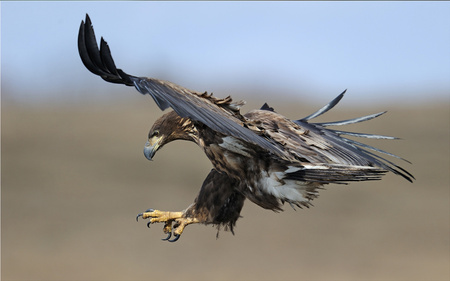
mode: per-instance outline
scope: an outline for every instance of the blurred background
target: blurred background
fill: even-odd
[[[348,280],[448,280],[450,276],[450,35],[450,2],[1,2],[1,122],[2,135],[1,228],[2,280]],[[182,210],[192,202],[211,167],[205,155],[193,143],[175,142],[159,151],[153,162],[146,161],[142,153],[147,133],[154,120],[162,114],[150,97],[143,97],[132,88],[107,83],[84,68],[77,52],[78,27],[88,12],[99,40],[102,35],[110,46],[116,65],[131,74],[165,79],[197,91],[212,91],[217,96],[248,100],[243,112],[259,107],[265,102],[291,119],[304,118],[347,88],[347,94],[338,106],[317,121],[345,119],[387,110],[388,114],[367,123],[351,125],[347,130],[400,136],[398,141],[365,141],[410,160],[412,164],[394,161],[415,175],[417,180],[412,184],[388,174],[383,181],[326,187],[311,209],[294,211],[288,206],[282,214],[264,210],[249,202],[245,205],[234,235],[222,231],[218,240],[214,227],[198,225],[189,226],[178,243],[163,242],[162,224],[146,229],[145,222],[135,223],[135,215],[150,207],[165,210]]]

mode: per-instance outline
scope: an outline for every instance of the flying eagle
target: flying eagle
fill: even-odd
[[[266,104],[243,115],[239,112],[244,101],[234,102],[229,96],[221,99],[205,92],[196,92],[170,82],[152,78],[132,76],[117,68],[112,58],[108,44],[102,38],[98,47],[90,18],[87,14],[85,21],[81,22],[78,38],[78,47],[81,60],[88,70],[109,82],[133,86],[142,94],[149,94],[161,110],[172,108],[173,110],[159,118],[151,128],[144,149],[144,154],[147,159],[152,160],[156,152],[168,143],[177,140],[194,141],[205,153],[214,166],[201,186],[200,192],[192,204],[183,211],[171,212],[149,209],[135,217],[149,218],[148,226],[153,223],[164,223],[163,232],[168,236],[162,240],[177,241],[187,225],[195,223],[211,224],[233,231],[246,198],[265,209],[280,211],[284,203],[299,207],[309,207],[323,185],[332,183],[345,184],[354,181],[379,180],[387,171],[401,176],[411,182],[414,177],[404,169],[381,157],[375,152],[402,159],[395,155],[357,141],[342,136],[348,136],[379,139],[396,139],[395,137],[351,132],[331,129],[326,127],[346,125],[373,119],[385,113],[381,112],[353,119],[321,123],[311,123],[310,120],[329,111],[342,99],[345,91],[328,104],[312,114],[299,120],[290,120],[277,112]]]

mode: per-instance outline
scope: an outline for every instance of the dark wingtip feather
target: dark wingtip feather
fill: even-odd
[[[86,24],[83,20],[80,25],[78,37],[78,49],[80,57],[83,63],[88,70],[95,74],[100,75],[100,74],[97,70],[97,69],[91,60],[86,46],[86,37],[85,33],[87,22]],[[86,22],[88,18],[89,17],[87,17]]]
[[[87,17],[85,26],[84,31],[84,37],[86,49],[89,57],[93,64],[100,70],[101,70],[102,66],[103,66],[95,34],[91,21],[89,17]]]
[[[87,69],[93,73],[100,76],[105,80],[109,82],[124,84],[129,86],[133,86],[132,78],[133,76],[127,74],[119,69],[117,69],[113,60],[108,44],[102,37],[100,41],[100,49],[99,49],[93,27],[89,15],[86,13],[86,20],[81,22],[78,37],[78,47],[80,58]]]
[[[115,76],[119,75],[117,71],[117,69],[113,60],[111,54],[109,47],[106,41],[101,36],[100,45],[100,52],[101,58],[104,64],[110,73],[117,75]]]
[[[109,74],[102,69],[102,64],[98,49],[98,47],[90,18],[87,13],[85,22],[81,22],[79,31],[78,40],[78,48],[80,57],[83,63],[88,70],[97,75],[102,76]]]

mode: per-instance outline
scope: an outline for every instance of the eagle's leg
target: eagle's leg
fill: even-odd
[[[149,209],[144,212],[137,215],[136,220],[140,217],[144,219],[150,218],[147,225],[149,226],[154,223],[165,222],[163,232],[169,236],[162,240],[167,240],[173,242],[177,241],[187,225],[200,222],[202,221],[195,217],[186,216],[186,211],[180,212],[161,211],[157,210]],[[169,240],[172,234],[176,237],[171,240]]]
[[[136,220],[140,217],[144,219],[149,218],[148,226],[153,223],[164,222],[163,232],[168,236],[164,239],[173,242],[177,241],[187,225],[195,223],[212,224],[219,226],[223,226],[233,232],[233,228],[238,218],[244,203],[245,197],[237,188],[242,189],[241,183],[225,174],[213,169],[206,178],[197,197],[191,205],[185,210],[181,212],[169,212],[149,209],[144,212],[137,215]],[[171,240],[169,240],[173,234],[175,237]]]

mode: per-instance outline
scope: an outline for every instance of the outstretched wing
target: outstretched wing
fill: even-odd
[[[307,172],[311,174],[315,173],[332,175],[332,170],[343,170],[347,166],[349,170],[356,167],[365,168],[360,171],[374,172],[366,167],[377,167],[394,173],[401,176],[410,181],[415,178],[404,169],[390,161],[376,154],[367,150],[370,150],[404,160],[405,160],[393,154],[357,141],[343,137],[341,135],[348,135],[357,137],[381,139],[396,139],[395,137],[351,132],[328,129],[327,126],[335,126],[346,125],[366,121],[378,117],[386,112],[382,112],[357,118],[339,121],[322,123],[309,123],[308,121],[325,113],[334,107],[342,98],[345,93],[345,91],[328,104],[309,116],[298,120],[292,121],[276,113],[266,105],[261,110],[249,112],[246,116],[248,119],[258,120],[260,128],[264,129],[265,136],[271,140],[273,144],[284,148],[284,153],[293,156],[301,162],[311,163],[312,165],[301,171],[301,174]],[[319,175],[323,179],[327,177]],[[351,179],[345,179],[346,182]]]
[[[212,129],[223,134],[232,136],[257,145],[264,149],[277,155],[282,156],[281,150],[268,141],[262,138],[250,130],[244,127],[244,120],[239,111],[244,102],[234,103],[230,97],[223,99],[219,99],[205,93],[195,92],[170,82],[152,78],[140,77],[132,76],[117,68],[112,58],[108,44],[101,38],[99,50],[91,21],[86,13],[86,22],[82,21],[80,26],[78,38],[78,47],[80,56],[84,65],[93,73],[102,77],[105,81],[133,86],[142,94],[149,94],[154,100],[160,109],[164,110],[170,107],[181,117],[187,117],[202,123]]]

